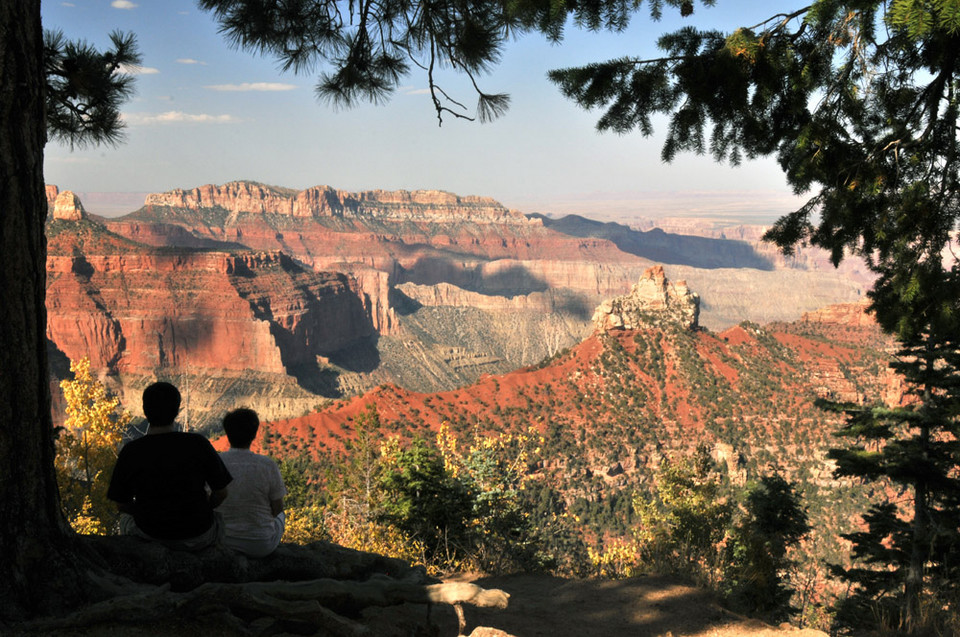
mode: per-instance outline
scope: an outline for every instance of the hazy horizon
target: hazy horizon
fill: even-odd
[[[769,225],[780,216],[793,210],[798,206],[798,198],[774,190],[756,191],[644,191],[561,193],[545,197],[516,197],[498,201],[506,207],[527,214],[539,213],[552,217],[576,215],[600,221],[612,221],[629,225],[651,220],[681,218],[688,219],[708,219],[715,225]],[[162,190],[146,191],[92,191],[74,190],[87,212],[106,217],[116,217],[136,211],[142,206],[147,195]],[[483,192],[469,193],[453,192],[460,196],[492,196]],[[378,188],[374,185],[360,190],[373,190]],[[186,189],[207,185],[198,183]],[[286,184],[269,184],[282,187]],[[337,184],[325,184],[337,188]]]

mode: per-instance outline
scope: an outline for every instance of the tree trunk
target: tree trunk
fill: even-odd
[[[46,202],[43,176],[43,149],[45,141],[43,43],[39,0],[0,1],[0,254],[4,257],[0,272],[0,548],[0,630],[4,621],[49,610],[58,598],[67,603],[76,598],[78,569],[71,550],[71,536],[60,511],[58,491],[53,467],[54,451],[46,351],[45,274],[46,247],[44,233]]]
[[[914,487],[914,515],[911,551],[905,584],[905,625],[907,632],[912,634],[922,628],[923,622],[923,615],[921,607],[921,602],[924,586],[924,566],[927,558],[928,544],[929,513],[927,503],[928,486],[925,480],[918,480]]]
[[[908,633],[914,633],[922,629],[923,617],[921,602],[924,588],[925,566],[929,551],[929,483],[925,477],[918,475],[914,483],[914,510],[910,556],[904,587],[904,625]],[[933,390],[928,381],[924,387],[920,409],[921,419],[918,435],[923,463],[922,470],[926,471],[929,458],[930,432],[929,420],[932,413]],[[924,358],[923,377],[928,378],[935,370],[936,354],[932,335],[927,335],[926,354]]]

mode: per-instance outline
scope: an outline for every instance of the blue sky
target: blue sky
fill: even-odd
[[[43,25],[102,46],[111,30],[133,31],[137,36],[144,59],[135,97],[123,109],[128,126],[122,146],[74,150],[48,143],[45,167],[47,182],[80,192],[153,192],[245,179],[295,188],[324,184],[347,190],[388,189],[441,189],[463,195],[486,195],[526,212],[572,212],[603,217],[668,214],[740,215],[762,221],[791,210],[795,202],[773,160],[752,161],[736,168],[715,165],[708,157],[682,156],[670,165],[659,161],[660,136],[598,134],[593,127],[597,116],[564,99],[546,77],[547,70],[623,55],[656,55],[655,38],[681,21],[671,17],[655,24],[642,12],[624,34],[595,34],[569,29],[563,44],[553,45],[534,33],[508,45],[501,64],[480,82],[487,92],[509,92],[513,99],[507,116],[485,125],[447,118],[439,128],[423,75],[413,74],[388,103],[337,111],[314,99],[315,75],[280,74],[276,62],[228,47],[212,18],[188,0],[44,0]],[[723,3],[723,9],[697,9],[695,25],[724,28],[757,23],[778,9],[744,0]],[[444,85],[465,98],[474,99],[461,80],[451,76]]]

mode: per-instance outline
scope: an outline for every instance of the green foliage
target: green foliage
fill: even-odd
[[[762,614],[772,621],[785,621],[794,610],[789,604],[794,590],[788,585],[786,576],[793,565],[788,556],[788,550],[797,544],[810,529],[805,511],[793,486],[778,474],[763,477],[747,494],[745,512],[736,525],[727,544],[722,589],[728,602],[743,613]]]
[[[371,402],[354,421],[353,437],[345,441],[346,459],[346,466],[342,467],[339,489],[359,494],[361,502],[368,508],[374,503],[374,493],[382,467],[380,460],[380,447],[377,442],[381,428],[380,418],[375,405]]]
[[[957,301],[955,273],[947,277],[940,257],[957,228],[960,145],[957,138],[958,108],[954,93],[960,74],[954,55],[960,44],[960,5],[953,1],[898,0],[894,2],[823,0],[729,33],[687,27],[663,36],[658,43],[665,55],[655,59],[623,58],[550,73],[562,92],[585,108],[605,108],[597,127],[622,133],[635,129],[652,135],[654,114],[670,117],[661,156],[668,161],[683,151],[712,154],[717,161],[739,162],[743,157],[776,156],[790,185],[799,193],[812,192],[807,204],[779,220],[766,237],[788,251],[802,241],[829,250],[835,263],[851,252],[863,256],[880,276],[873,295],[880,324],[906,338],[911,322],[900,320],[921,308],[921,293],[938,289],[939,302]],[[604,9],[624,10],[618,2],[602,2]],[[947,288],[928,285],[939,275]]]
[[[309,72],[321,64],[330,69],[322,71],[316,86],[317,96],[337,106],[350,106],[362,100],[382,102],[398,87],[414,65],[426,71],[431,95],[439,119],[446,113],[462,118],[490,121],[506,111],[509,101],[508,95],[486,93],[477,87],[476,78],[498,60],[509,30],[516,24],[504,13],[502,4],[480,0],[468,3],[433,4],[417,2],[361,3],[337,3],[289,2],[267,5],[255,0],[200,0],[200,7],[214,14],[228,40],[237,47],[277,57],[284,71]],[[435,77],[444,67],[467,75],[479,97],[473,116],[465,114],[466,108],[443,91]]]
[[[954,605],[960,594],[960,478],[960,423],[960,361],[956,328],[934,332],[928,328],[902,344],[895,368],[909,381],[917,402],[902,408],[825,405],[846,412],[848,421],[837,434],[850,441],[849,447],[831,450],[829,455],[837,462],[836,474],[870,480],[910,493],[909,508],[897,506],[890,501],[875,503],[863,517],[866,528],[843,536],[853,543],[855,565],[834,570],[854,585],[853,594],[839,606],[838,620],[842,626],[859,626],[872,617],[880,617],[890,626],[913,632],[957,623],[960,615]],[[927,314],[927,323],[946,328],[952,315]]]
[[[579,28],[623,30],[643,0],[559,3],[541,0],[527,0],[430,3],[412,0],[377,3],[317,3],[301,1],[268,4],[255,0],[199,0],[200,7],[212,12],[229,42],[239,48],[275,57],[284,71],[311,72],[319,66],[322,70],[315,89],[319,98],[338,106],[351,106],[362,100],[378,103],[386,100],[415,67],[424,72],[439,122],[445,114],[486,123],[502,115],[509,107],[509,95],[488,93],[480,89],[476,78],[498,64],[504,45],[518,34],[536,30],[559,42],[570,17]],[[446,92],[437,79],[443,69],[466,75],[478,98],[472,116],[466,106]],[[665,6],[677,8],[684,17],[694,12],[694,0],[648,0],[651,18],[659,19]],[[700,0],[704,6],[712,6],[716,0]]]
[[[46,31],[44,35],[44,70],[46,78],[46,129],[51,136],[73,147],[89,145],[115,144],[121,141],[123,124],[120,115],[120,106],[133,95],[134,79],[130,72],[142,61],[134,36],[116,31],[110,34],[112,48],[102,53],[85,41],[69,41],[61,31]]]
[[[730,501],[722,495],[721,482],[707,455],[702,451],[692,459],[664,462],[657,477],[656,492],[651,500],[639,495],[633,500],[638,519],[635,535],[639,545],[639,560],[660,572],[690,574],[702,583],[711,584],[717,581],[722,554],[718,546],[725,536],[732,515],[733,507]]]
[[[532,487],[528,470],[530,464],[540,456],[544,439],[531,427],[525,432],[513,434],[481,435],[477,433],[457,439],[452,436],[449,426],[444,422],[437,436],[437,442],[447,468],[472,495],[472,519],[470,524],[471,556],[479,567],[490,572],[542,570],[548,564],[574,569],[574,555],[558,557],[558,549],[576,551],[575,542],[569,537],[568,528],[558,516],[563,514],[562,507],[556,506],[555,493],[549,488],[536,491],[539,495],[538,511],[529,506],[533,496],[526,491]],[[557,536],[548,540],[547,533]]]
[[[422,543],[432,552],[441,554],[448,562],[465,553],[469,544],[468,528],[474,515],[472,501],[475,496],[462,481],[458,480],[448,472],[441,453],[421,439],[416,439],[407,449],[395,444],[386,448],[383,458],[383,469],[377,482],[382,497],[380,518]]]

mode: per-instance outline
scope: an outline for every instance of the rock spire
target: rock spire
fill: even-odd
[[[699,305],[699,296],[688,289],[685,281],[671,282],[667,279],[662,266],[658,265],[646,270],[629,294],[603,302],[595,311],[593,321],[598,330],[635,329],[645,326],[668,323],[680,325],[687,329],[694,329],[698,327]]]

